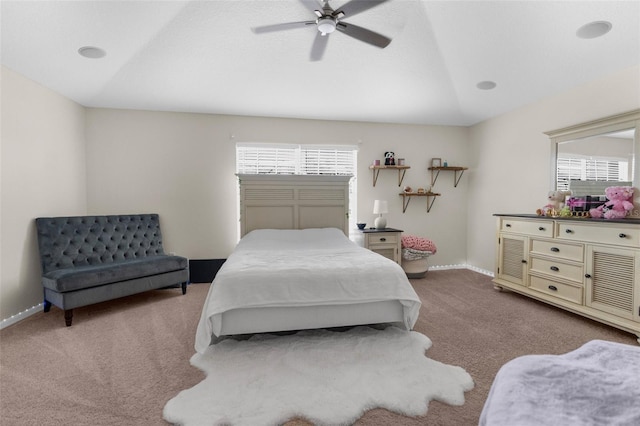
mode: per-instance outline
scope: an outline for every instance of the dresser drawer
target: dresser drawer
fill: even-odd
[[[551,260],[534,257],[532,257],[530,267],[530,272],[535,272],[556,278],[561,278],[579,283],[583,283],[583,268],[582,264],[578,265],[564,262],[555,259]]]
[[[569,222],[558,222],[558,238],[563,240],[582,241],[594,242],[604,244],[610,244],[631,247],[640,247],[640,228],[614,224],[610,225],[594,224],[577,224]]]
[[[399,240],[399,234],[390,232],[388,233],[377,233],[368,235],[369,240],[369,244],[397,244]]]
[[[538,220],[540,221],[532,220],[522,220],[506,218],[501,220],[500,230],[504,232],[509,232],[529,235],[549,237],[553,237],[553,221]]]
[[[530,288],[577,304],[583,304],[583,288],[549,280],[535,276],[530,276]]]
[[[581,244],[570,244],[565,242],[555,241],[539,240],[533,239],[531,242],[531,253],[537,253],[562,259],[573,260],[573,261],[582,262],[584,258],[584,246]]]

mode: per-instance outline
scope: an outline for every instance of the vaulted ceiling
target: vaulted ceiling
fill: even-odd
[[[313,21],[317,16],[308,8],[309,0],[143,1],[1,1],[1,64],[85,106],[276,117],[468,126],[529,103],[640,63],[640,1],[458,1],[390,0],[350,17],[345,15],[344,21],[379,33],[393,40],[384,50],[338,32],[330,33],[322,61],[310,61],[311,48],[318,30],[314,24],[284,31],[255,34],[251,28],[284,22]],[[585,24],[602,21],[611,22],[611,30],[600,38],[581,38],[575,33]],[[83,46],[99,47],[107,54],[101,58],[85,58],[77,52]],[[497,85],[491,90],[479,89],[477,84],[489,80]],[[337,10],[347,1],[331,0],[328,5]]]

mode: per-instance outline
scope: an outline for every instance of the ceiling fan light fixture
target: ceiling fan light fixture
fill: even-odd
[[[329,34],[335,31],[336,27],[336,21],[333,19],[329,17],[324,17],[317,20],[317,27],[318,31],[322,33],[322,35]]]

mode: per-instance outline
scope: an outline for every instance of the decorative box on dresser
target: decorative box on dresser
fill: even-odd
[[[501,290],[508,289],[635,334],[640,344],[640,220],[627,218],[616,220],[577,218],[553,218],[522,214],[505,215],[497,214],[497,256],[494,287]]]

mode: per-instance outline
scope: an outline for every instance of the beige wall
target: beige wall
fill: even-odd
[[[545,132],[640,108],[640,67],[636,66],[538,102],[476,125],[470,129],[470,140],[472,168],[469,178],[469,207],[467,242],[467,262],[479,268],[493,270],[495,262],[495,222],[494,213],[535,213],[536,209],[546,204],[546,196],[550,186],[550,142]]]
[[[166,249],[193,258],[226,258],[237,242],[237,189],[235,177],[235,142],[266,142],[358,145],[358,219],[373,224],[372,208],[374,199],[386,199],[389,203],[388,226],[433,239],[441,250],[433,261],[439,264],[465,264],[466,178],[454,189],[452,175],[440,175],[436,188],[442,195],[427,215],[425,199],[415,199],[403,215],[397,171],[381,173],[374,189],[369,167],[373,159],[382,159],[385,151],[394,151],[398,157],[404,157],[410,167],[403,183],[416,187],[429,185],[428,164],[432,156],[447,158],[450,163],[466,164],[468,129],[459,127],[419,126],[247,117],[102,109],[87,109],[88,213],[99,214],[150,211],[158,212],[161,218]]]
[[[84,129],[85,118],[83,107],[37,84],[6,68],[1,66],[1,140],[0,287],[0,319],[5,319],[24,311],[42,302],[42,291],[34,219],[40,216],[86,214],[86,189]]]
[[[432,265],[467,264],[491,272],[495,259],[495,213],[530,213],[544,203],[549,184],[549,141],[543,132],[640,107],[639,66],[539,102],[469,128],[318,121],[103,109],[86,109],[2,67],[2,97],[1,172],[0,319],[5,319],[41,303],[40,273],[33,220],[37,216],[154,212],[160,213],[166,249],[193,258],[225,258],[236,243],[237,230],[235,164],[235,142],[260,141],[266,142],[352,144],[359,145],[358,220],[373,223],[372,205],[375,199],[389,200],[388,225],[435,240],[439,251],[431,260]],[[369,164],[390,149],[411,166],[402,185],[429,186],[428,162],[433,157],[446,158],[451,165],[469,166],[456,189],[453,185],[453,173],[441,174],[434,190],[441,193],[430,213],[426,212],[426,199],[414,198],[403,215],[396,172],[382,172],[374,189]]]

